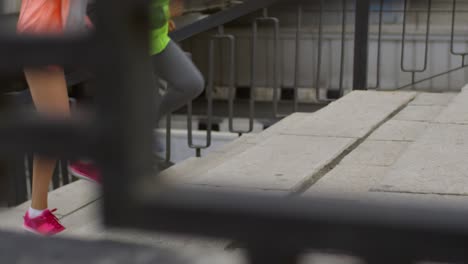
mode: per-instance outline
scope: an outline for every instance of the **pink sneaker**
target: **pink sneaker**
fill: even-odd
[[[35,218],[30,218],[28,211],[24,217],[24,222],[23,226],[25,230],[38,235],[48,236],[52,236],[57,234],[65,230],[65,229],[60,223],[57,217],[53,213],[58,209],[51,210],[45,210],[42,215]]]
[[[82,179],[94,182],[100,184],[101,184],[101,174],[99,169],[92,162],[78,161],[73,163],[67,168],[72,176]]]

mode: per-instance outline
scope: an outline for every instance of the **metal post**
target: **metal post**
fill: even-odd
[[[354,54],[353,86],[353,90],[367,90],[368,50],[369,16],[370,0],[357,0],[356,3],[355,26]]]

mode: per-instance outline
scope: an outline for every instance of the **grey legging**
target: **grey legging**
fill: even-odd
[[[160,117],[164,116],[180,108],[193,99],[200,95],[204,89],[204,79],[201,73],[186,54],[172,41],[171,41],[163,52],[152,57],[152,62],[155,75],[168,83],[168,88],[165,94],[158,100],[159,109],[156,121],[159,121]]]
[[[85,20],[88,2],[88,0],[73,0],[71,1],[70,2],[69,13],[67,19],[65,30],[69,32],[78,32],[87,30]]]

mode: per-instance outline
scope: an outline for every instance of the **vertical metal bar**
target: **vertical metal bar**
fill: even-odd
[[[278,18],[269,16],[268,9],[264,7],[263,12],[263,17],[256,18],[257,26],[258,28],[258,22],[268,22],[273,24],[273,35],[274,33],[273,42],[273,101],[273,114],[274,118],[279,117],[278,109],[279,97],[281,87],[279,79],[280,75],[278,71],[279,67],[279,58],[280,26],[280,22]]]
[[[276,18],[270,18],[273,23],[274,27],[274,31],[273,56],[273,87],[274,91],[273,96],[273,102],[274,106],[273,107],[273,111],[274,117],[278,117],[279,113],[278,110],[279,96],[282,94],[280,93],[281,87],[279,77],[280,77],[280,73],[278,71],[279,67],[279,41],[280,43],[279,34],[279,29],[280,31],[279,24],[279,20]]]
[[[54,172],[53,171],[52,184],[54,190],[60,187],[60,163],[58,162],[57,161]]]
[[[61,169],[61,173],[63,185],[66,185],[70,183],[70,180],[68,170],[68,161],[66,160],[61,160],[59,165]]]
[[[187,137],[189,148],[192,148],[193,144],[193,110],[192,101],[191,101],[187,103]]]
[[[235,38],[232,38],[229,51],[230,51],[230,64],[229,91],[229,128],[230,132],[235,132],[234,125],[234,104],[236,85],[235,79],[236,75],[235,69],[236,65],[236,45]]]
[[[120,1],[118,5],[112,5],[113,1],[109,0],[96,1],[98,15],[98,37],[100,52],[105,55],[106,62],[113,67],[96,67],[97,72],[99,89],[96,89],[97,107],[95,125],[99,135],[96,140],[97,144],[95,151],[97,161],[103,172],[104,222],[109,223],[113,222],[126,212],[126,208],[132,208],[133,197],[138,194],[134,192],[134,186],[141,184],[141,180],[145,180],[149,174],[154,174],[154,163],[152,159],[153,123],[147,120],[148,116],[154,116],[153,97],[153,75],[150,61],[148,57],[149,43],[147,31],[150,22],[147,1]],[[118,204],[114,201],[123,201]],[[126,197],[125,201],[121,197]]]
[[[8,192],[11,185],[10,180],[7,173],[6,164],[4,160],[0,160],[0,207],[4,206],[8,206],[8,202],[9,198]]]
[[[382,34],[383,16],[383,12],[384,0],[380,0],[379,17],[378,33],[377,44],[377,48],[376,77],[376,82],[375,86],[371,87],[368,88],[370,89],[377,89],[380,87],[380,83],[381,63],[381,50]]]
[[[400,66],[403,71],[405,71],[404,66],[405,45],[406,35],[406,29],[407,11],[407,0],[404,0],[403,15],[403,20],[402,37],[401,56],[401,64]]]
[[[9,205],[8,204],[8,190],[10,186],[10,180],[8,177],[7,171],[6,164],[5,160],[3,160],[3,156],[0,156],[0,207]],[[5,101],[4,97],[0,96],[0,111],[4,110],[6,102]],[[3,8],[0,4],[0,12],[3,12]]]
[[[300,69],[301,55],[300,48],[301,50],[302,24],[302,19],[303,13],[302,4],[298,4],[297,9],[297,20],[296,33],[296,37],[295,42],[296,40],[295,59],[295,65],[294,86],[293,111],[298,113],[298,100],[299,96],[298,93],[299,89]]]
[[[404,0],[404,4],[403,27],[402,36],[401,59],[401,70],[404,72],[413,72],[411,73],[423,72],[427,70],[428,60],[429,40],[430,28],[430,24],[432,5],[432,0],[428,0],[427,15],[426,26],[425,41],[424,62],[422,68],[419,68],[409,69],[405,67],[404,58],[405,60],[406,33],[407,21],[406,23],[407,17],[407,4],[408,0]],[[412,76],[414,84],[415,78],[416,77]]]
[[[19,205],[27,200],[27,191],[25,170],[24,157],[23,155],[13,155],[13,156],[5,160],[6,168],[6,175],[4,175],[7,182],[8,190],[7,189],[8,197],[8,206],[14,206]]]
[[[462,56],[462,60],[461,67],[464,67],[465,65],[465,59],[467,54],[468,56],[468,52],[459,52],[455,51],[454,43],[455,29],[456,12],[456,8],[457,0],[453,0],[452,3],[452,10],[451,29],[450,47],[450,51],[452,55],[457,55]]]
[[[254,20],[252,24],[252,30],[251,51],[251,86],[250,91],[249,106],[251,110],[249,113],[249,128],[253,128],[254,123],[255,107],[255,103],[256,81],[256,70],[257,64],[256,60],[257,54],[257,46],[258,28],[258,24],[256,20]]]
[[[340,69],[339,90],[339,97],[342,97],[344,93],[344,89],[343,84],[344,74],[345,54],[345,45],[346,29],[347,1],[349,0],[342,0],[342,25],[341,42],[341,46],[340,65]]]
[[[165,160],[166,164],[170,163],[172,154],[171,151],[172,146],[171,146],[172,120],[172,116],[171,114],[167,114],[166,119],[166,155]]]
[[[213,113],[212,108],[213,101],[212,94],[214,83],[214,75],[215,53],[215,43],[214,39],[211,39],[209,45],[209,68],[207,86],[205,91],[207,102],[207,123],[206,140],[204,145],[194,144],[193,139],[193,130],[192,123],[193,117],[192,106],[192,102],[188,102],[188,143],[189,147],[196,150],[196,156],[201,158],[201,150],[206,149],[210,147],[212,142],[212,117]]]
[[[321,102],[320,93],[320,79],[322,63],[322,51],[323,29],[323,24],[324,4],[324,0],[320,0],[319,2],[320,6],[319,15],[318,30],[317,51],[317,64],[315,84],[316,94],[316,98],[317,102]]]
[[[251,132],[254,129],[250,126],[248,130],[236,130],[234,127],[234,119],[235,115],[234,110],[234,104],[236,85],[236,38],[232,35],[224,35],[226,34],[218,36],[222,39],[227,39],[229,42],[229,82],[228,80],[229,92],[229,131],[232,133],[242,134]]]
[[[27,158],[27,165],[29,166],[25,166],[28,171],[30,187],[31,191],[32,194],[32,189],[33,175],[34,157],[35,156],[31,155],[28,154],[26,158]]]
[[[229,45],[228,47],[229,53],[229,66],[228,71],[229,75],[228,80],[228,113],[229,131],[232,133],[242,134],[251,132],[254,128],[249,128],[249,130],[236,130],[234,127],[234,106],[236,83],[236,39],[234,35],[229,34],[225,34],[224,27],[223,25],[218,27],[218,34],[213,36],[212,35],[212,40],[221,40],[219,41],[227,40]]]
[[[353,90],[367,90],[368,60],[368,48],[369,26],[370,0],[358,0],[354,2],[356,7],[355,22],[355,29],[354,52],[354,57],[353,82]]]

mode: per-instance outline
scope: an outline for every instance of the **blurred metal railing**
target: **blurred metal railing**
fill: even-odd
[[[377,89],[381,88],[381,76],[382,74],[381,67],[383,23],[383,14],[388,13],[401,13],[403,18],[401,40],[400,63],[400,68],[401,72],[410,74],[411,78],[410,82],[405,84],[400,84],[392,89],[402,89],[415,88],[417,84],[421,84],[435,79],[461,70],[466,68],[465,57],[468,53],[464,51],[455,52],[455,33],[457,24],[456,19],[457,13],[466,14],[468,10],[457,8],[457,3],[463,3],[463,1],[456,0],[450,1],[446,1],[447,5],[443,7],[434,8],[433,1],[430,0],[418,2],[426,5],[426,9],[414,8],[410,8],[407,0],[402,0],[403,5],[403,9],[385,9],[384,5],[384,1],[380,1],[380,6],[378,12],[379,19],[378,20],[377,59],[376,65],[377,69],[376,80],[376,85],[370,88]],[[450,50],[432,49],[431,53],[441,52],[449,57],[460,57],[461,61],[460,66],[451,68],[437,73],[428,73],[429,69],[428,64],[433,57],[429,57],[430,41],[432,36],[431,31],[434,22],[430,20],[434,14],[440,15],[443,14],[448,17],[444,17],[451,22],[449,25],[444,25],[445,32],[450,32],[444,40],[445,42],[450,44]],[[425,15],[424,23],[420,24],[418,21],[418,27],[424,28],[424,43],[422,49],[423,56],[418,56],[417,52],[408,55],[407,49],[408,23],[407,21],[410,14],[413,18],[422,14]],[[418,79],[415,74],[424,74],[429,75]],[[414,62],[422,57],[422,62],[419,66]],[[413,67],[408,66],[407,62],[413,60]],[[432,90],[427,88],[423,88],[423,90]],[[457,25],[460,27],[465,24],[462,24]],[[413,46],[415,41],[413,40]]]
[[[463,263],[468,261],[466,250],[468,246],[468,213],[451,208],[442,208],[432,204],[426,207],[370,203],[317,197],[313,199],[286,199],[278,196],[268,197],[252,194],[225,193],[169,188],[152,175],[150,166],[152,126],[146,119],[151,113],[151,76],[147,52],[147,34],[141,28],[147,27],[146,1],[128,0],[115,5],[109,0],[98,1],[100,18],[97,35],[77,43],[71,38],[7,38],[0,36],[0,65],[0,70],[4,72],[13,66],[74,63],[78,61],[97,69],[99,84],[96,119],[89,123],[51,120],[33,118],[29,120],[14,115],[14,119],[2,118],[0,129],[1,152],[9,154],[31,151],[67,157],[90,156],[98,161],[103,170],[104,180],[103,188],[105,224],[115,227],[127,227],[233,240],[245,246],[248,263],[299,263],[302,255],[312,251],[355,256],[367,263],[388,262],[402,263],[437,262]],[[48,260],[75,261],[86,258],[86,263],[122,263],[123,260],[150,264],[156,255],[136,255],[135,248],[127,245],[110,243],[76,242],[65,239],[56,240],[25,238],[23,234],[6,234],[0,231],[0,259],[10,263],[44,263]],[[357,1],[358,13],[368,18],[369,6]],[[156,263],[179,263],[165,253]],[[93,55],[77,58],[70,48],[78,48],[82,57],[85,48]],[[357,78],[366,77],[361,68]],[[360,42],[368,36],[355,36]],[[116,254],[116,250],[132,255]],[[361,53],[354,57],[367,56]],[[132,89],[136,85],[140,89]]]

